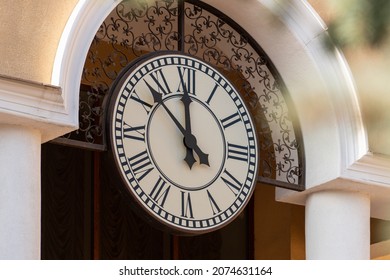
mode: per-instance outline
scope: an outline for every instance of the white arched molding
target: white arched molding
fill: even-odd
[[[107,16],[122,0],[80,0],[75,7],[65,27],[58,46],[53,69],[51,81],[52,85],[58,86],[62,88],[62,94],[65,104],[66,109],[71,117],[71,122],[78,128],[79,92],[82,73],[86,57],[92,41],[97,31],[101,24]]]
[[[338,157],[340,162],[340,172],[341,174],[351,165],[368,152],[368,148],[366,132],[363,123],[359,103],[349,68],[340,51],[333,46],[327,33],[327,28],[312,8],[304,1],[268,1],[264,1],[283,21],[292,33],[300,40],[309,56],[313,61],[314,66],[317,70],[317,74],[323,83],[314,87],[315,91],[305,93],[319,99],[311,110],[317,117],[310,121],[316,126],[315,120],[318,118],[319,113],[324,113],[324,117],[329,118],[335,118],[338,136],[340,153],[331,154],[332,157]],[[325,141],[322,141],[320,146],[315,148],[325,153],[329,152]],[[307,111],[302,107],[299,112],[301,118],[307,118]],[[328,101],[331,108],[327,108],[320,103],[323,100]],[[327,125],[321,122],[324,132],[329,129],[331,124]],[[317,185],[324,182],[319,181],[312,185]],[[304,80],[305,85],[310,81]],[[326,164],[331,164],[335,161],[331,161]],[[315,160],[320,161],[321,157]],[[305,105],[304,100],[301,104]],[[329,136],[334,138],[336,135]],[[321,120],[327,120],[321,117]],[[313,149],[309,151],[312,153]]]

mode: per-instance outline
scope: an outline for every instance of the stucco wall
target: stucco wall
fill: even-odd
[[[67,20],[78,0],[15,0],[11,1],[5,0],[0,0],[0,16],[1,20],[0,31],[0,74],[33,81],[41,83],[50,83],[52,68],[59,40]]]

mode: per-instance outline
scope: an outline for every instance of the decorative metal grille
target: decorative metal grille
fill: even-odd
[[[105,149],[104,117],[105,99],[109,98],[109,89],[122,69],[136,58],[153,51],[172,50],[181,51],[202,59],[215,66],[227,76],[241,93],[251,110],[256,123],[259,140],[261,147],[259,181],[297,190],[304,190],[304,153],[298,125],[292,121],[293,107],[288,101],[288,92],[271,61],[258,44],[239,26],[226,16],[201,1],[161,0],[153,1],[139,0],[121,2],[101,25],[92,43],[85,63],[80,91],[80,129],[67,135],[61,141],[73,145],[101,150]]]

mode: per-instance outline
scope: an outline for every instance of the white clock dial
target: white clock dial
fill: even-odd
[[[246,107],[239,94],[232,85],[218,70],[196,58],[178,53],[162,53],[158,55],[148,56],[126,70],[114,88],[109,114],[111,147],[120,173],[129,193],[155,220],[176,232],[201,233],[217,229],[229,223],[240,213],[252,195],[257,177],[258,147],[254,124]]]

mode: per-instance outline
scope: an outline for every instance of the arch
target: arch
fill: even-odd
[[[51,84],[62,88],[62,93],[66,109],[74,125],[78,127],[79,87],[84,63],[90,44],[101,23],[112,10],[122,0],[112,0],[108,1],[100,0],[80,0],[75,7],[66,25],[61,37],[55,58],[51,80]]]
[[[297,113],[297,120],[301,128],[305,150],[306,188],[314,187],[339,177],[345,169],[366,153],[368,149],[365,131],[361,118],[359,105],[348,68],[339,50],[327,48],[323,41],[327,39],[326,29],[309,6],[301,1],[253,0],[243,1],[205,0],[207,4],[213,6],[229,16],[246,30],[262,47],[277,68],[290,94]],[[77,124],[78,112],[78,95],[83,65],[90,44],[101,23],[120,1],[116,0],[106,1],[80,0],[70,18],[63,34],[57,54],[51,83],[62,87],[67,110],[72,116],[73,121]]]

